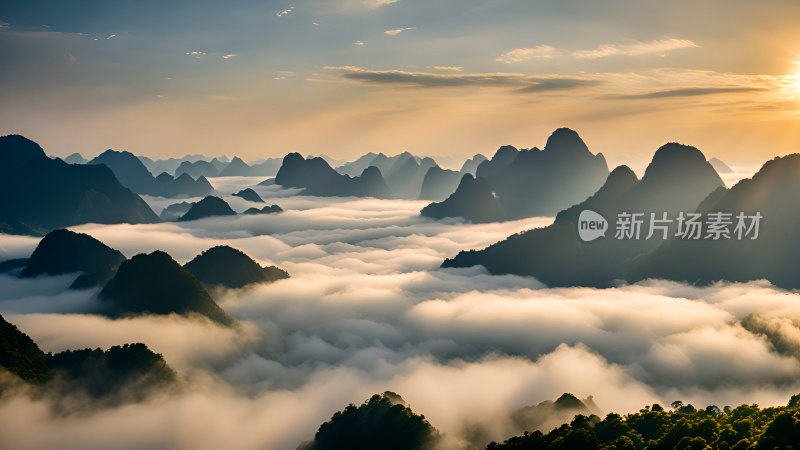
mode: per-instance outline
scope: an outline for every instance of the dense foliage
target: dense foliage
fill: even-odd
[[[146,388],[153,388],[165,386],[175,381],[176,377],[175,371],[167,365],[162,356],[149,350],[145,344],[136,343],[112,347],[106,351],[99,349],[68,350],[48,357],[47,364],[53,376],[59,376],[75,385],[93,397],[104,397],[126,391],[126,394],[141,398],[146,394]]]
[[[47,376],[46,354],[42,352],[30,337],[18,330],[16,326],[8,322],[0,315],[0,365],[24,380],[32,382],[40,382],[45,380]]]
[[[656,449],[754,449],[793,448],[800,443],[800,394],[792,397],[787,406],[781,407],[760,408],[756,405],[742,405],[733,409],[726,407],[722,410],[713,405],[700,410],[691,405],[684,405],[679,401],[673,402],[670,412],[657,404],[645,408],[636,413],[623,416],[611,412],[603,419],[595,415],[577,415],[569,424],[565,424],[545,434],[539,431],[530,432],[511,438],[500,444],[492,442],[486,450],[591,449]]]
[[[99,349],[69,350],[55,354],[43,353],[34,341],[15,326],[7,322],[0,315],[0,369],[5,369],[31,384],[60,393],[83,393],[95,398],[101,398],[105,400],[141,400],[154,388],[164,387],[175,382],[178,376],[166,363],[162,355],[152,352],[145,344],[139,343],[112,347],[106,351]]]
[[[336,412],[330,420],[321,425],[313,441],[301,447],[305,450],[332,450],[336,449],[349,450],[371,450],[378,449],[391,450],[432,448],[438,440],[439,432],[422,416],[414,413],[397,394],[388,391],[380,395],[374,395],[359,407],[351,404],[342,411]]]

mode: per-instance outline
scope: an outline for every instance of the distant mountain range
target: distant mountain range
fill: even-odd
[[[120,183],[110,169],[103,165],[89,165],[69,164],[59,159],[50,159],[36,142],[17,135],[0,137],[0,193],[0,233],[43,235],[54,229],[90,222],[107,224],[114,223],[150,223],[158,221],[158,217],[140,197]]]
[[[184,202],[175,203],[170,205],[163,209],[159,216],[162,221],[177,221],[189,211],[194,204],[194,202],[188,202],[184,201]]]
[[[219,171],[231,161],[226,156],[218,157],[211,159],[203,155],[197,154],[183,156],[179,158],[170,158],[154,160],[145,156],[137,156],[151,173],[166,173],[178,175],[177,171],[178,167],[185,162],[191,163],[199,161],[208,161],[215,165]]]
[[[195,180],[185,172],[176,178],[164,172],[154,178],[139,158],[129,152],[108,150],[92,160],[87,164],[94,165],[103,164],[110,168],[123,185],[140,194],[165,197],[192,197],[209,195],[215,191],[206,178],[202,176]]]
[[[721,280],[742,281],[765,279],[780,287],[795,289],[800,287],[796,269],[800,264],[800,239],[796,237],[800,223],[800,153],[776,158],[766,163],[752,178],[743,180],[728,190],[712,166],[697,148],[672,143],[663,146],[655,153],[641,180],[626,166],[620,166],[611,173],[602,187],[586,200],[558,213],[552,225],[518,234],[481,250],[464,251],[442,263],[443,267],[485,266],[491,273],[507,273],[534,276],[550,286],[608,286],[620,281],[634,282],[647,278],[660,278],[704,284]],[[623,213],[641,213],[646,220],[638,239],[618,238],[613,230],[597,240],[585,242],[578,237],[579,215],[585,209],[599,213],[613,228]],[[699,231],[687,236],[689,226],[677,219],[683,214],[686,219],[691,212],[701,218]],[[727,217],[726,235],[714,234],[710,224],[713,217]],[[658,219],[666,219],[648,240],[651,212]],[[753,228],[756,215],[760,217],[757,240]],[[742,227],[737,231],[739,213]]]
[[[598,189],[607,177],[609,172],[605,159],[602,154],[593,155],[575,131],[565,128],[559,128],[551,134],[543,150],[535,148],[519,151],[509,146],[501,148],[490,161],[485,161],[478,166],[476,176],[486,179],[496,194],[509,219],[515,219],[536,216],[551,216],[567,206],[582,201]]]
[[[278,205],[274,204],[272,205],[265,206],[260,209],[254,207],[246,209],[242,214],[248,215],[269,214],[283,212],[283,209]]]
[[[380,172],[376,167],[372,166],[365,168],[360,176],[354,177],[343,175],[332,169],[324,159],[318,157],[305,160],[299,153],[289,153],[283,160],[282,165],[275,178],[275,184],[286,187],[297,188],[304,188],[304,194],[322,196],[370,196],[378,198],[389,198],[392,194]]]

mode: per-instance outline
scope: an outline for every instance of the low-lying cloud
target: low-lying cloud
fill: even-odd
[[[147,402],[64,417],[53,417],[48,400],[14,393],[0,402],[0,446],[15,448],[103,447],[242,448],[293,449],[334,412],[384,390],[396,391],[446,435],[449,448],[473,448],[520,433],[509,416],[517,409],[570,392],[582,398],[591,395],[603,411],[631,412],[655,401],[665,405],[677,399],[697,405],[781,404],[800,389],[800,311],[798,294],[774,288],[766,282],[724,283],[701,287],[666,281],[650,281],[610,289],[576,288],[548,289],[533,278],[489,275],[483,268],[438,269],[441,260],[465,248],[480,248],[513,233],[549,223],[547,218],[475,225],[455,220],[435,222],[416,215],[423,201],[286,197],[274,187],[258,186],[257,191],[269,203],[278,203],[288,211],[273,215],[214,218],[185,223],[138,225],[85,225],[77,228],[130,255],[160,248],[184,262],[210,246],[223,243],[240,248],[264,264],[276,264],[290,271],[292,278],[267,285],[213,293],[223,309],[242,323],[237,329],[223,328],[199,317],[140,317],[115,320],[88,314],[97,290],[66,292],[72,276],[24,280],[0,276],[0,313],[49,351],[142,341],[161,354],[188,382],[187,390],[155,397]]]

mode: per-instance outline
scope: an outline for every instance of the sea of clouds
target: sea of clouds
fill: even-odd
[[[144,341],[185,378],[185,390],[153,396],[149,401],[96,410],[78,407],[70,414],[53,414],[50,400],[20,392],[7,394],[0,404],[0,448],[249,448],[294,449],[336,411],[388,389],[396,392],[447,436],[444,448],[478,448],[520,432],[509,418],[515,410],[570,392],[581,398],[591,395],[603,411],[632,412],[656,401],[664,405],[678,399],[696,406],[756,403],[762,406],[784,404],[792,394],[800,392],[800,295],[760,282],[696,286],[656,280],[608,289],[578,288],[548,289],[533,278],[489,275],[483,268],[439,269],[441,261],[463,249],[480,248],[520,231],[549,224],[551,217],[475,225],[456,220],[435,221],[419,217],[420,201],[306,197],[271,186],[258,186],[259,195],[287,210],[282,214],[212,218],[193,222],[143,225],[85,225],[71,228],[91,235],[128,256],[161,249],[183,264],[213,245],[226,244],[241,249],[262,264],[274,264],[289,271],[293,278],[239,290],[213,292],[216,301],[241,324],[230,329],[197,317],[139,317],[114,320],[95,315],[97,290],[67,291],[74,276],[44,277],[31,280],[0,274],[0,314],[32,337],[46,352]],[[28,256],[39,240],[31,237],[0,236],[0,259]],[[242,177],[211,182],[225,194],[261,180]],[[234,210],[242,211],[253,204],[226,195]],[[157,212],[175,200],[147,199]]]

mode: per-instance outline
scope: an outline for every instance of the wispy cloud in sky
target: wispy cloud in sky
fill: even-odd
[[[385,5],[397,3],[400,0],[364,0],[363,2],[366,6],[374,9],[382,6]]]
[[[206,53],[201,51],[191,51],[184,53],[188,56],[193,56],[199,59],[201,57],[206,55]]]
[[[652,99],[678,97],[690,97],[729,93],[737,93],[762,91],[766,88],[752,87],[691,87],[685,88],[655,91],[639,94],[614,96],[614,98],[625,99]]]
[[[407,31],[416,29],[416,27],[401,27],[403,28],[398,28],[384,31],[384,34],[391,35],[393,36],[402,33],[403,31]]]
[[[234,53],[229,53],[231,54],[222,55],[222,58],[227,60],[228,59],[238,56],[238,55]]]
[[[493,87],[517,89],[520,93],[529,92],[540,92],[572,89],[603,84],[601,80],[577,77],[563,76],[531,76],[515,73],[446,73],[412,72],[400,70],[372,70],[351,66],[325,66],[325,71],[338,72],[336,76],[355,82],[374,85],[401,86],[427,88],[467,87]]]
[[[364,42],[360,40],[356,40],[354,43],[354,45],[358,46],[362,46],[366,44]]]
[[[517,48],[501,55],[496,59],[497,61],[509,63],[525,61],[540,58],[552,58],[561,54],[561,52],[552,46],[546,45],[540,45],[532,48]]]
[[[462,71],[463,67],[455,66],[427,66],[428,69],[431,69],[445,71],[454,71],[458,72]]]
[[[294,6],[292,6],[284,10],[278,11],[276,14],[277,17],[281,17],[286,15],[290,13],[294,10]]]
[[[618,55],[635,56],[649,54],[655,54],[664,55],[668,52],[673,50],[698,47],[693,41],[684,39],[665,39],[663,40],[655,40],[629,45],[617,45],[611,44],[603,45],[591,50],[581,50],[572,52],[572,56],[580,59],[587,58],[592,59]]]
[[[654,54],[664,56],[672,50],[699,47],[695,42],[685,39],[662,39],[626,45],[608,44],[601,45],[593,49],[579,50],[572,51],[560,49],[547,45],[540,45],[530,48],[518,48],[502,54],[495,60],[507,63],[521,62],[541,58],[565,57],[579,59],[595,59],[618,55],[635,56]]]

